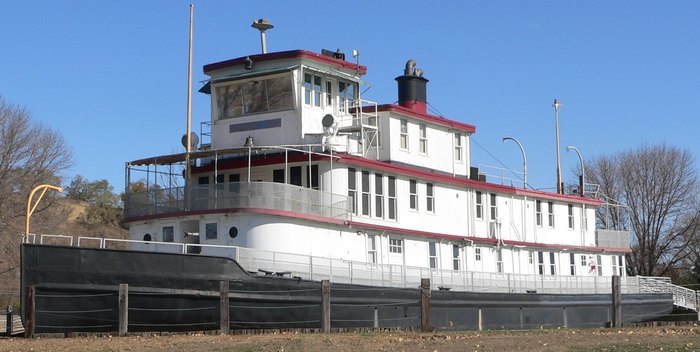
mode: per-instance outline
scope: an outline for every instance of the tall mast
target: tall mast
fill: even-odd
[[[190,4],[189,21],[189,32],[188,65],[187,101],[187,116],[186,139],[186,182],[188,182],[190,177],[190,164],[191,142],[191,111],[192,89],[192,55],[193,33],[193,4]]]
[[[555,120],[556,142],[556,147],[557,169],[557,194],[564,194],[563,188],[561,172],[560,155],[560,151],[559,128],[559,108],[561,105],[555,97],[553,105],[555,112]]]

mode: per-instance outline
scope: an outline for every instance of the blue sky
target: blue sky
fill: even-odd
[[[395,77],[401,75],[406,60],[414,58],[429,80],[428,101],[444,117],[476,125],[475,141],[486,150],[472,143],[474,164],[501,165],[520,171],[522,164],[520,151],[514,143],[501,143],[501,137],[511,136],[521,140],[528,157],[529,182],[536,188],[554,188],[556,175],[553,98],[561,100],[560,125],[563,180],[574,182],[578,157],[564,150],[565,145],[577,145],[585,158],[614,153],[644,144],[666,143],[689,150],[696,158],[700,157],[700,144],[695,137],[700,131],[700,23],[700,1],[363,1],[349,2],[291,1],[195,1],[194,90],[199,90],[203,65],[260,52],[259,34],[249,26],[257,18],[268,18],[276,27],[268,33],[268,51],[340,49],[348,53],[357,48],[361,53],[360,62],[369,68],[365,80],[372,84],[362,97],[382,103],[393,103],[398,98]],[[188,1],[59,1],[5,0],[0,15],[0,95],[31,110],[35,118],[61,132],[73,149],[76,165],[63,175],[67,180],[79,173],[91,180],[106,178],[118,192],[124,189],[124,162],[150,156],[181,152],[180,138],[186,129],[186,92]],[[194,129],[210,117],[208,96],[195,93],[193,104]]]

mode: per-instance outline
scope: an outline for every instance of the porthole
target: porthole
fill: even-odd
[[[143,241],[152,241],[152,238],[150,234],[148,233],[146,233],[143,237]]]
[[[230,238],[236,238],[238,234],[238,230],[237,227],[234,226],[229,229],[229,234]]]

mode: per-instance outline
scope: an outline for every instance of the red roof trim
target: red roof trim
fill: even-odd
[[[358,228],[377,231],[385,231],[393,233],[440,239],[455,240],[465,240],[480,244],[491,245],[498,245],[498,239],[473,236],[462,236],[414,230],[382,225],[364,223],[359,221],[347,221],[304,213],[300,213],[281,210],[257,208],[230,208],[223,209],[196,211],[184,211],[165,214],[136,217],[126,219],[121,223],[138,222],[169,217],[180,217],[190,215],[201,215],[235,213],[252,213],[295,218],[336,225],[345,225],[349,228]],[[630,248],[616,248],[552,244],[529,242],[507,240],[503,240],[501,243],[506,246],[522,246],[530,248],[535,248],[559,250],[575,250],[591,252],[632,253]]]
[[[429,114],[424,114],[402,106],[393,104],[385,104],[377,106],[378,111],[385,112],[394,112],[405,115],[428,122],[463,131],[469,133],[474,133],[476,130],[476,126],[452,120]]]
[[[207,74],[212,71],[218,70],[244,64],[247,57],[248,57],[254,62],[252,63],[286,59],[301,58],[309,59],[341,68],[354,71],[358,68],[356,64],[342,60],[326,56],[316,53],[304,50],[293,50],[289,51],[286,51],[263,54],[251,55],[247,56],[205,65],[203,68],[204,73]],[[358,73],[361,75],[365,74],[368,69],[360,64]]]

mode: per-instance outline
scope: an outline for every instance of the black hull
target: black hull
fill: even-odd
[[[230,329],[321,328],[321,284],[314,281],[251,275],[231,259],[205,256],[37,245],[23,244],[22,249],[22,298],[30,286],[36,286],[36,333],[88,331],[101,332],[116,331],[118,326],[118,284],[129,284],[129,331],[173,331],[214,330],[219,328],[219,289],[221,281],[229,281]],[[433,327],[439,330],[515,329],[566,327],[602,327],[611,320],[611,294],[535,294],[439,291],[432,291],[430,319]],[[390,327],[420,327],[420,290],[332,283],[331,298],[331,328]],[[622,294],[623,323],[651,320],[671,313],[673,306],[672,294]]]

